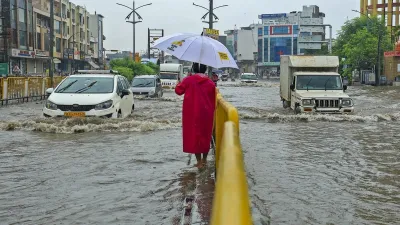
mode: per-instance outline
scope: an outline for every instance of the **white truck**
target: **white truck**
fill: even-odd
[[[341,76],[338,72],[339,60],[337,56],[286,56],[281,56],[280,69],[280,95],[284,108],[290,107],[296,114],[303,113],[354,113],[353,100],[345,93],[347,86],[343,85]]]
[[[184,78],[183,69],[183,65],[181,64],[177,64],[168,63],[164,64],[160,64],[160,74],[159,74],[161,81],[163,89],[164,88],[174,89],[178,81],[178,80],[182,80]]]

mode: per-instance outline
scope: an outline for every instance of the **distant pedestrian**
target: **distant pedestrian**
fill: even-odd
[[[207,66],[196,63],[194,63],[192,67],[194,74],[188,76],[178,83],[175,89],[176,94],[184,96],[182,115],[183,145],[183,151],[186,153],[195,154],[197,161],[196,167],[201,168],[206,165],[207,158],[210,148],[213,127],[216,93],[216,89],[214,83],[204,74],[207,70]]]

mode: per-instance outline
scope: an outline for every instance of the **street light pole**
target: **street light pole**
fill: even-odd
[[[213,6],[213,0],[209,0],[210,4],[209,2],[209,28],[212,29],[213,29],[213,14],[214,16],[213,9],[214,11]]]
[[[54,58],[54,0],[50,0],[50,63],[49,74],[51,87],[53,88],[54,83],[53,79],[54,73],[53,63],[54,61],[53,56]]]
[[[378,36],[377,57],[377,68],[375,72],[375,85],[378,86],[380,85],[380,81],[381,63],[381,48],[383,31],[382,28],[381,24],[379,21],[378,28]],[[356,12],[367,17],[372,23],[373,21],[368,15],[356,10],[353,10],[351,11]]]
[[[136,34],[135,33],[135,25],[138,23],[142,22],[143,19],[140,14],[137,13],[137,10],[140,8],[147,6],[152,5],[152,3],[150,3],[140,6],[136,8],[135,7],[135,1],[133,1],[132,8],[128,6],[118,3],[116,3],[116,4],[127,8],[131,10],[133,10],[127,15],[126,19],[128,20],[132,14],[132,17],[133,15],[132,21],[127,21],[125,22],[132,23],[133,29],[133,50],[133,54],[135,54],[136,53],[135,48],[135,38]],[[139,21],[136,21],[136,14],[138,17]]]

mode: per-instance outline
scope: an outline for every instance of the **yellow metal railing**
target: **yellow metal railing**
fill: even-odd
[[[0,100],[3,104],[4,101],[7,105],[8,100],[20,100],[23,102],[28,100],[33,97],[40,97],[45,96],[45,90],[51,87],[51,81],[49,77],[10,77],[4,78],[4,77],[0,79]],[[53,78],[54,84],[54,88],[66,77],[60,76],[56,76]]]
[[[239,117],[237,109],[228,102],[223,99],[222,95],[218,93],[217,96],[215,120],[215,133],[216,149],[215,154],[216,176],[216,185],[213,202],[211,225],[253,225],[250,207],[250,200],[244,163],[243,155],[240,142],[239,131]]]

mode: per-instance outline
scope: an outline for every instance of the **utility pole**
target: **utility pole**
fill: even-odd
[[[50,60],[49,75],[52,88],[54,84],[53,78],[54,72],[53,62],[54,62],[53,58],[54,56],[54,0],[50,0]]]
[[[140,14],[137,13],[137,10],[140,8],[147,6],[152,5],[152,3],[150,3],[140,6],[136,8],[135,7],[135,1],[133,1],[132,8],[128,6],[118,3],[116,3],[116,4],[127,8],[131,10],[133,10],[127,15],[126,20],[130,20],[129,19],[131,15],[133,16],[132,21],[127,21],[125,22],[132,23],[133,29],[133,46],[132,51],[133,49],[133,54],[134,56],[136,52],[135,49],[135,35],[136,37],[135,30],[135,25],[138,23],[142,22],[143,19]],[[136,14],[138,17],[139,21],[136,21]]]
[[[214,24],[213,17],[214,16],[213,9],[214,11],[213,4],[213,0],[209,0],[210,4],[209,2],[209,28],[212,29],[213,29],[213,22]]]

